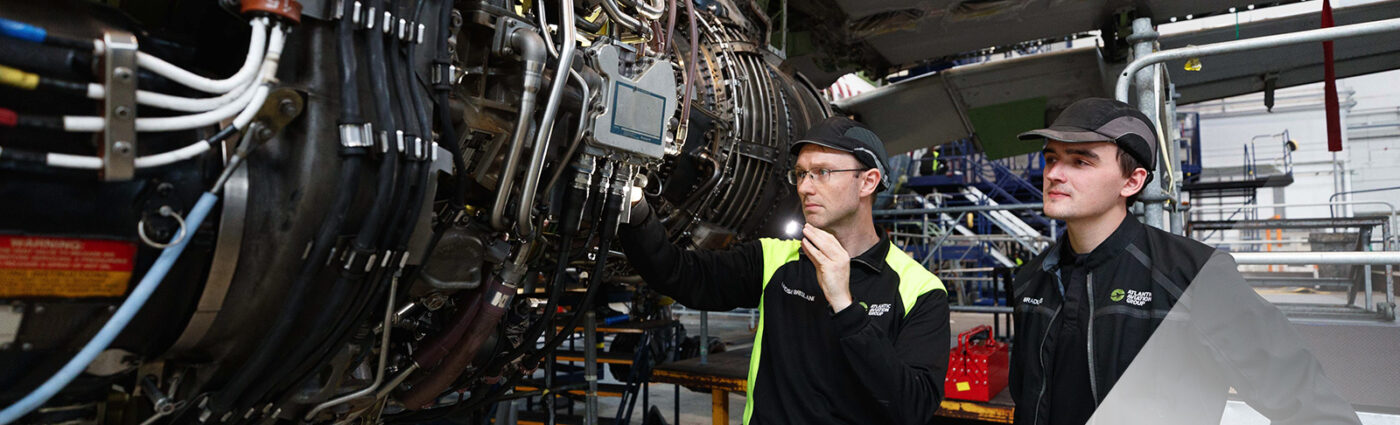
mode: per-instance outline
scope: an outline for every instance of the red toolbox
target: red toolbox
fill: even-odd
[[[959,335],[959,344],[951,350],[945,384],[946,398],[953,399],[986,402],[1003,390],[1008,384],[1009,352],[1008,344],[994,340],[991,326],[981,325]],[[979,339],[979,335],[985,333],[985,337]]]

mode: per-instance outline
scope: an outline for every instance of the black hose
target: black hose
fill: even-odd
[[[338,191],[313,243],[311,255],[304,262],[285,299],[272,328],[267,331],[254,352],[233,377],[228,385],[211,399],[209,407],[214,413],[211,417],[217,419],[236,406],[236,401],[274,354],[276,347],[289,332],[295,323],[310,287],[310,282],[325,263],[343,225],[357,185],[362,159],[358,156],[349,156],[342,167]]]
[[[418,45],[422,43],[422,39],[415,43],[409,43],[406,51],[407,75],[409,82],[409,91],[414,107],[414,114],[418,119],[421,135],[427,140],[431,140],[432,132],[431,116],[426,98],[418,81],[419,74],[415,68]],[[421,22],[427,0],[418,0],[413,15],[413,22]],[[450,142],[455,144],[455,140]]]
[[[341,115],[339,120],[340,124],[360,124],[364,122],[361,115],[358,85],[358,64],[354,47],[354,34],[355,26],[352,19],[346,18],[339,21],[337,28],[337,49],[339,65]],[[354,13],[352,6],[353,2],[344,1],[342,15],[350,18]]]
[[[399,274],[398,266],[404,255],[426,196],[426,181],[431,169],[426,159],[409,161],[406,154],[403,158],[407,162],[398,181],[407,183],[409,187],[398,189],[389,205],[402,206],[407,202],[407,208],[395,208],[377,239],[381,247],[398,252],[397,256],[388,259],[390,264],[371,280],[376,283],[358,291],[358,295],[351,299],[348,308],[340,308],[347,290],[341,290],[341,286],[360,281],[363,276],[343,273],[316,323],[315,330],[328,329],[322,336],[307,339],[290,358],[303,360],[294,363],[296,368],[284,367],[272,376],[279,379],[274,394],[283,392],[323,367],[348,340],[354,325],[359,323],[378,292]],[[386,68],[397,92],[392,96],[401,100],[397,118],[407,133],[430,134],[430,128],[418,102],[410,102],[410,98],[421,98],[407,81],[416,74],[412,71],[411,62],[401,55],[396,41],[391,40],[388,52],[390,56]],[[416,9],[420,13],[424,2],[419,0]],[[341,313],[332,321],[332,313]]]
[[[608,194],[604,203],[602,227],[600,231],[598,250],[594,270],[590,277],[590,281],[584,297],[576,307],[563,328],[541,348],[533,352],[532,356],[537,360],[545,353],[553,351],[568,336],[573,334],[575,329],[581,321],[585,311],[590,309],[597,294],[606,281],[605,275],[607,260],[611,246],[612,240],[615,236],[622,205],[625,195]]]
[[[464,206],[469,177],[466,172],[466,166],[452,118],[450,99],[451,85],[451,56],[449,45],[453,0],[441,0],[441,6],[438,23],[439,32],[437,50],[437,57],[433,62],[438,68],[440,78],[435,82],[433,87],[436,94],[437,111],[442,144],[451,152],[455,171],[455,187],[450,196],[449,206],[459,211]]]
[[[282,343],[301,313],[310,284],[328,255],[320,255],[320,259],[312,258],[304,265],[273,327],[230,382],[210,404],[216,418],[232,408],[260,401],[263,395],[282,375],[264,376],[262,372],[282,348]],[[363,270],[375,252],[375,238],[383,224],[388,207],[386,200],[392,198],[394,182],[398,169],[396,155],[386,152],[380,159],[378,179],[370,210],[364,219],[354,241],[351,260],[346,264],[330,293],[330,299],[322,303],[324,307],[317,316],[317,323],[329,318],[329,313],[343,301],[345,291],[339,290],[350,280],[358,280],[363,277]],[[382,130],[392,135],[396,128],[393,111],[388,101],[389,89],[385,81],[387,73],[384,62],[383,40],[378,31],[364,31],[365,42],[369,45],[367,60],[370,67],[371,85],[375,92],[376,114]],[[318,248],[328,252],[340,230],[348,205],[341,209],[332,209],[340,219],[333,232],[318,234],[316,245],[320,245],[324,236],[326,243]],[[341,191],[353,191],[358,185],[358,179],[342,180]],[[308,342],[318,341],[318,338],[303,338],[295,352],[305,351]],[[382,11],[382,0],[371,0],[371,7]],[[256,391],[247,391],[255,381],[258,385]],[[290,362],[278,369],[286,369]],[[294,355],[286,358],[301,358]]]
[[[530,362],[537,362],[540,354],[549,352],[558,346],[567,336],[572,334],[587,309],[591,308],[591,304],[605,281],[606,259],[621,211],[621,203],[626,196],[607,195],[603,210],[603,221],[599,236],[599,254],[587,292],[562,330],[547,342],[543,348],[532,353]],[[496,384],[488,392],[476,387],[473,391],[470,399],[448,407],[394,416],[386,419],[388,423],[421,423],[473,411],[483,407],[509,389],[513,389],[520,376],[516,376]],[[522,341],[521,347],[532,345],[532,338]],[[512,354],[497,359],[514,357]],[[480,370],[492,370],[490,366]]]
[[[547,326],[554,316],[559,302],[565,291],[567,266],[570,260],[569,249],[578,228],[582,220],[581,214],[575,212],[592,210],[598,198],[587,196],[588,188],[571,187],[565,195],[565,216],[561,224],[560,252],[556,269],[551,279],[549,294],[542,317],[534,321],[522,335],[521,344],[514,347],[483,370],[494,370],[500,361],[507,361],[521,355],[533,347],[534,341],[544,334]]]
[[[400,128],[396,119],[396,115],[390,100],[392,92],[387,80],[390,76],[387,66],[388,59],[385,49],[385,39],[378,30],[363,31],[368,49],[368,63],[376,113],[382,133],[386,135],[384,154],[381,160],[377,194],[386,195],[372,205],[366,216],[363,227],[353,242],[354,248],[359,254],[372,255],[375,251],[374,243],[384,223],[389,208],[395,206],[384,200],[394,199],[395,179],[399,172],[397,155],[393,154],[397,148],[393,140],[389,140]],[[383,0],[371,0],[371,9],[376,10],[387,10]]]

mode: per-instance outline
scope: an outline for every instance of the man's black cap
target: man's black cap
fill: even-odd
[[[881,178],[877,193],[889,187],[889,178],[885,163],[888,157],[883,142],[875,133],[863,124],[845,117],[833,116],[819,122],[810,128],[802,139],[791,145],[790,152],[795,155],[799,152],[804,144],[813,144],[845,152],[850,153],[866,167],[879,169]]]
[[[1063,111],[1048,128],[1029,131],[1017,136],[1022,140],[1045,138],[1067,142],[1113,142],[1135,159],[1149,172],[1155,169],[1158,143],[1154,127],[1149,119],[1135,107],[1115,100],[1103,98],[1085,98],[1075,102]]]

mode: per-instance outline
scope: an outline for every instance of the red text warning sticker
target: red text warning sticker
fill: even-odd
[[[0,298],[21,297],[118,297],[124,294],[131,277],[136,247],[134,243],[106,240],[0,235]]]

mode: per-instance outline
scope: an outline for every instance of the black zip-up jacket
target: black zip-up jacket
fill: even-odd
[[[1360,423],[1350,405],[1340,398],[1283,314],[1251,289],[1237,270],[1232,256],[1195,241],[1146,226],[1130,215],[1084,261],[1089,318],[1084,319],[1089,388],[1075,392],[1092,395],[1097,407],[1091,423],[1219,424],[1231,386],[1245,402],[1277,424]],[[1057,322],[1066,308],[1060,266],[1065,236],[1023,267],[1014,281],[1015,340],[1012,348],[1009,390],[1015,404],[1014,424],[1048,424],[1052,403],[1046,403],[1050,367],[1054,364]]]
[[[799,240],[764,239],[743,243],[723,251],[685,250],[668,243],[663,226],[652,216],[638,223],[625,225],[619,235],[630,262],[649,286],[688,307],[711,311],[758,306],[760,317],[748,374],[745,424],[929,424],[940,405],[949,353],[949,310],[942,282],[881,235],[881,242],[851,261],[850,288],[854,304],[838,313],[833,313],[818,284],[813,263],[801,253]]]

